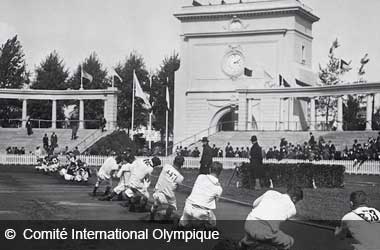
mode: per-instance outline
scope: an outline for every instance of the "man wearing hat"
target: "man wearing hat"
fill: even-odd
[[[255,189],[259,190],[260,188],[261,190],[260,179],[263,177],[264,173],[262,166],[263,160],[262,153],[262,149],[259,145],[257,139],[257,138],[254,134],[251,138],[252,146],[250,150],[250,166],[251,164],[250,172],[250,180],[254,178],[255,178]]]
[[[210,167],[212,163],[213,154],[213,150],[212,149],[209,145],[208,142],[209,142],[207,137],[203,137],[201,141],[203,145],[203,150],[200,162],[200,167],[199,174],[209,174],[210,172]]]

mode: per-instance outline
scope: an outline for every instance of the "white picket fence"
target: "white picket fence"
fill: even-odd
[[[378,175],[380,175],[380,161],[365,161],[362,165],[356,164],[352,161],[348,160],[331,160],[311,161],[304,160],[286,159],[279,161],[272,159],[270,160],[264,160],[264,163],[271,163],[275,164],[284,163],[312,163],[318,165],[326,164],[327,165],[344,165],[346,173],[351,174]],[[0,154],[0,165],[37,165],[37,160],[36,156],[32,155],[20,155],[4,154]],[[249,162],[249,160],[245,158],[214,158],[214,161],[218,161],[224,164],[223,165],[224,169],[234,169],[236,165],[238,165],[244,162]],[[91,166],[101,166],[107,157],[108,156],[86,155],[82,155],[78,157],[86,163]],[[185,159],[184,168],[199,168],[200,159],[198,158],[186,157]],[[162,164],[168,163],[172,163],[174,158],[172,155],[168,157],[160,157]],[[62,164],[68,161],[65,156],[60,156],[59,158]]]

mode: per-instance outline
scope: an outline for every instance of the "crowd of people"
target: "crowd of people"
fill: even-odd
[[[9,154],[24,155],[26,152],[24,147],[19,148],[15,146],[10,146],[6,148],[6,153]]]

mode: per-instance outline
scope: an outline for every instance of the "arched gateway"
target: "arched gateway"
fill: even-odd
[[[0,99],[15,99],[22,100],[22,127],[25,127],[27,112],[27,106],[28,100],[52,100],[52,116],[51,120],[53,129],[56,129],[57,113],[57,100],[79,100],[79,128],[84,128],[84,100],[104,100],[104,116],[107,122],[106,127],[107,129],[111,130],[115,129],[117,120],[117,88],[110,87],[107,89],[81,90],[46,90],[24,89],[0,89]]]
[[[197,138],[193,135],[205,136],[200,131],[205,131],[210,134],[219,124],[227,124],[229,119],[234,125],[218,127],[223,130],[312,130],[317,129],[315,102],[319,96],[332,96],[337,98],[337,130],[342,130],[343,114],[342,95],[359,94],[367,95],[367,129],[371,129],[373,96],[380,91],[380,83],[373,83],[324,87],[317,86],[317,74],[312,71],[312,25],[319,20],[311,9],[298,0],[280,0],[244,1],[240,3],[233,3],[192,6],[192,0],[184,0],[182,8],[174,15],[181,23],[181,67],[176,73],[174,123],[174,144],[189,138]]]

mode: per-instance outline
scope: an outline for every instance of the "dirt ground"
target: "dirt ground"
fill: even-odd
[[[36,172],[32,167],[13,167],[1,166],[0,171],[0,220],[65,220],[93,220],[100,224],[102,219],[106,225],[110,221],[118,222],[123,221],[133,221],[139,225],[147,225],[146,219],[147,213],[130,213],[117,202],[108,202],[100,201],[89,195],[92,189],[91,182],[87,184],[78,184],[68,183],[57,176],[51,176]],[[324,228],[314,227],[294,222],[285,222],[282,229],[295,238],[295,245],[292,250],[334,250],[347,249],[347,242],[334,239],[333,232]],[[219,229],[224,237],[238,240],[244,235],[243,228],[245,219],[251,208],[228,202],[220,201],[215,213],[218,220],[220,220]],[[187,194],[186,192],[177,192],[178,213],[181,214]],[[194,245],[186,245],[174,249],[195,249]],[[171,226],[158,224],[148,226],[155,228],[166,228]],[[157,249],[169,249],[167,244],[162,248],[158,244],[152,248]],[[202,244],[201,249],[211,249],[210,244]],[[97,245],[87,248],[90,249],[99,249]],[[43,249],[43,247],[35,248],[27,248],[22,249]],[[132,247],[123,249],[136,249]],[[82,246],[80,249],[88,249]],[[8,225],[13,223],[8,221]],[[50,247],[45,249],[55,249]],[[145,249],[140,247],[139,250]]]

